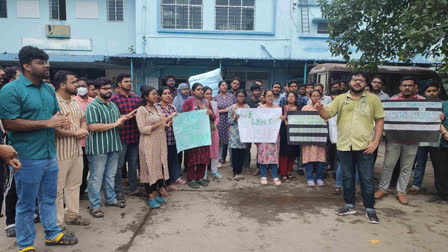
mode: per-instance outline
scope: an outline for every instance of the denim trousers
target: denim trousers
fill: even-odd
[[[308,181],[315,180],[323,180],[323,175],[325,167],[325,163],[321,162],[309,162],[305,164],[305,167],[307,179]],[[313,178],[313,168],[316,167],[316,176],[317,177]]]
[[[114,186],[116,194],[123,193],[122,186],[122,169],[124,165],[125,160],[129,161],[128,162],[128,179],[130,186],[130,191],[132,192],[136,191],[138,186],[137,175],[137,170],[139,159],[138,161],[139,147],[139,143],[133,143],[129,144],[125,143],[122,143],[123,149],[119,153],[117,170],[115,176],[115,186]]]
[[[375,201],[374,197],[375,189],[373,173],[374,163],[374,154],[366,154],[362,151],[338,151],[337,153],[341,166],[342,170],[345,207],[351,208],[355,208],[355,197],[356,193],[355,182],[355,177],[356,171],[358,171],[361,188],[361,193],[363,200],[363,202],[366,212],[371,213],[377,212],[374,208]]]
[[[57,209],[56,205],[58,170],[57,158],[53,158],[41,159],[37,160],[25,159],[18,158],[23,167],[14,174],[16,188],[18,199],[16,207],[16,227],[17,241],[19,249],[32,246],[36,237],[34,220],[34,216],[37,198],[38,200],[41,222],[45,230],[45,240],[52,240],[56,238],[62,230],[57,224]]]
[[[340,187],[341,185],[342,187],[343,182],[343,178],[341,165],[339,163],[336,170],[336,186]],[[355,184],[357,184],[359,176],[358,175],[358,171],[356,171],[355,180]]]
[[[180,176],[181,169],[181,165],[178,158],[177,149],[175,144],[173,145],[169,145],[167,146],[168,158],[168,166],[170,179],[173,184]]]
[[[415,164],[413,182],[413,186],[419,188],[422,186],[424,176],[428,157],[428,153],[431,157],[431,161],[434,167],[433,153],[438,149],[437,147],[425,146],[420,146],[422,147],[418,147],[418,148],[415,160]]]
[[[116,194],[114,188],[115,177],[116,173],[118,160],[119,152],[111,152],[104,154],[92,155],[88,155],[90,174],[88,185],[88,193],[90,204],[89,209],[99,209],[101,205],[101,189],[103,186],[103,191],[105,199],[107,204],[112,204],[116,202]]]
[[[267,168],[269,167],[271,170],[271,174],[272,178],[278,178],[278,165],[276,164],[259,164],[260,172],[260,177],[267,177]]]

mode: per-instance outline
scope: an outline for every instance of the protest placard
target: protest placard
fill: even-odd
[[[181,113],[174,117],[173,127],[174,135],[175,135],[177,151],[180,152],[185,150],[203,146],[211,145],[211,140],[210,121],[209,117],[206,113],[206,110],[197,110],[193,111]]]
[[[317,111],[290,111],[287,113],[288,123],[287,131],[288,143],[290,145],[326,145],[327,141],[328,133],[328,127],[324,120],[320,117]]]
[[[202,84],[204,87],[207,86],[211,88],[213,96],[217,94],[219,90],[218,85],[221,80],[222,80],[221,73],[221,68],[214,69],[216,70],[189,77],[188,81],[190,84],[190,88],[191,88],[193,84],[197,82]]]
[[[436,142],[440,136],[440,116],[442,112],[442,103],[437,101],[423,100],[415,100],[411,101],[399,100],[385,100],[383,103],[383,107],[386,115],[384,129],[388,140],[406,141],[413,142]]]
[[[258,108],[254,109],[250,108],[251,109],[238,109],[237,112],[239,114],[238,125],[241,143],[275,143],[278,137],[281,121],[281,108]]]

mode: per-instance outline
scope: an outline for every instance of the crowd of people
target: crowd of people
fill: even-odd
[[[168,76],[164,85],[159,89],[149,86],[143,86],[138,97],[133,91],[131,76],[127,74],[118,74],[115,86],[108,78],[101,77],[91,81],[68,71],[58,71],[50,83],[48,55],[37,47],[25,46],[19,52],[20,67],[10,67],[1,71],[0,110],[2,133],[0,149],[1,166],[0,189],[5,189],[6,236],[16,237],[19,251],[35,251],[33,244],[36,237],[34,223],[39,220],[45,228],[45,245],[72,245],[79,241],[74,234],[64,231],[66,225],[89,225],[90,221],[79,214],[79,200],[89,200],[89,212],[93,218],[105,217],[101,207],[101,189],[104,194],[105,207],[126,208],[126,195],[147,197],[148,207],[155,209],[166,203],[168,194],[181,190],[179,186],[187,184],[194,189],[208,186],[211,178],[219,180],[224,177],[218,170],[226,163],[228,152],[235,181],[245,180],[244,174],[260,175],[260,183],[278,185],[295,181],[297,175],[305,176],[308,187],[324,186],[328,170],[333,169],[336,175],[335,193],[343,193],[345,205],[336,211],[337,215],[355,214],[355,184],[359,180],[367,218],[370,223],[380,223],[374,207],[375,201],[392,192],[396,182],[397,200],[402,204],[408,204],[407,193],[415,193],[421,190],[427,159],[429,152],[434,169],[436,194],[430,201],[439,203],[448,201],[448,175],[444,166],[448,158],[448,120],[441,115],[440,140],[434,143],[402,142],[387,140],[384,164],[378,189],[375,193],[374,170],[379,144],[383,141],[384,113],[381,101],[390,99],[401,100],[438,99],[440,88],[437,83],[429,83],[420,91],[417,82],[411,75],[400,79],[400,93],[392,97],[382,91],[384,79],[377,75],[371,78],[364,72],[353,72],[348,82],[336,81],[330,84],[328,97],[323,84],[315,83],[302,84],[291,80],[284,85],[276,81],[268,91],[259,79],[246,90],[241,88],[241,80],[236,76],[231,82],[221,81],[218,85],[219,91],[214,97],[212,89],[199,83],[176,83],[175,76]],[[238,125],[239,108],[282,108],[281,125],[276,143],[256,143],[257,154],[256,165],[250,165],[252,144],[241,142]],[[287,140],[288,111],[316,111],[328,124],[329,136],[328,145],[290,145]],[[211,145],[194,148],[178,153],[173,128],[173,118],[179,114],[196,110],[205,110],[210,120]],[[443,102],[443,114],[448,115],[448,102]],[[3,177],[6,166],[10,171],[8,178]],[[413,185],[407,188],[414,169]],[[185,168],[186,180],[182,177],[182,164]],[[298,168],[297,173],[292,171],[295,161]],[[129,185],[129,190],[125,192],[122,185]],[[394,169],[398,175],[394,182]],[[144,190],[138,186],[143,183]]]

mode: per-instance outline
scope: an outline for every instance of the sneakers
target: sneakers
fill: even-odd
[[[315,182],[313,180],[309,180],[308,182],[307,180],[307,185],[310,187],[314,187],[315,186]]]
[[[268,184],[267,178],[266,177],[262,177],[260,178],[260,182],[263,186],[264,185]]]
[[[401,204],[406,205],[409,203],[409,202],[405,194],[399,193],[398,193],[396,197],[396,198]]]
[[[433,195],[430,199],[425,202],[430,203],[447,203],[447,201],[442,198],[441,197],[437,195]]]
[[[282,184],[279,178],[274,178],[273,181],[275,186],[278,186]]]
[[[7,237],[16,237],[16,235],[15,224],[10,224],[12,225],[8,225],[5,229],[5,232]]]
[[[223,178],[223,174],[222,176],[217,170],[216,172],[212,174],[213,177],[217,179],[222,179]]]
[[[188,184],[191,188],[195,189],[199,189],[200,187],[200,186],[195,180],[191,180],[193,181],[188,182]]]
[[[350,208],[344,207],[345,208],[341,208],[336,211],[335,214],[341,216],[351,215],[356,214],[356,210],[354,208]]]
[[[218,162],[217,168],[222,168],[222,166],[221,162]]]
[[[237,174],[234,175],[234,180],[238,181],[243,180],[245,179],[243,175]]]
[[[366,213],[367,219],[368,217],[368,222],[374,224],[379,224],[379,219],[376,214],[377,213]]]
[[[324,181],[320,179],[319,178],[316,182],[319,187],[324,187],[325,185]]]
[[[165,204],[168,202],[166,200],[158,196],[157,196],[153,199],[155,199],[157,203],[161,204]]]
[[[161,207],[160,204],[155,200],[157,199],[151,199],[153,200],[148,200],[147,202],[148,206],[152,209],[160,208]]]
[[[376,199],[380,199],[383,198],[386,194],[386,192],[380,189],[376,191],[374,195],[375,200]]]
[[[202,186],[205,187],[209,186],[208,185],[208,184],[207,180],[202,179],[197,182],[197,183]]]

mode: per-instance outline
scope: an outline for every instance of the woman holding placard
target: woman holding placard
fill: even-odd
[[[246,104],[246,99],[247,93],[243,90],[238,90],[236,94],[236,104],[230,106],[228,116],[228,121],[230,125],[229,134],[229,145],[231,152],[232,159],[231,161],[233,170],[234,178],[237,181],[245,179],[241,174],[243,167],[244,161],[247,154],[247,143],[241,143],[240,138],[238,127],[238,121],[239,115],[237,110],[245,108],[250,108],[250,106]]]
[[[216,119],[211,127],[212,128],[211,137],[212,143],[210,146],[210,156],[211,160],[210,165],[212,176],[217,179],[221,179],[224,177],[218,172],[218,168],[219,148],[219,135],[218,131],[217,126],[219,122],[219,117],[218,106],[216,102],[212,100],[212,89],[208,86],[204,87],[204,98],[211,104],[212,110],[214,114]]]
[[[204,179],[206,167],[210,162],[210,146],[202,146],[196,148],[185,150],[185,162],[188,180],[188,183],[191,188],[197,189],[201,186],[208,187],[208,181]],[[187,112],[197,110],[206,109],[206,112],[209,116],[212,122],[210,123],[214,123],[215,117],[212,111],[212,107],[203,97],[203,88],[202,84],[198,83],[194,83],[192,87],[192,97],[186,100],[182,108],[182,112]]]
[[[231,93],[227,93],[228,87],[226,81],[221,81],[218,85],[219,89],[219,93],[214,97],[213,96],[213,101],[217,101],[220,117],[218,126],[219,138],[219,152],[220,162],[217,167],[219,167],[226,162],[227,151],[228,147],[229,135],[229,124],[227,119],[228,115],[229,107],[236,103],[236,97]]]
[[[325,146],[313,145],[302,145],[302,162],[305,166],[306,173],[307,179],[307,185],[311,187],[315,187],[315,182],[313,176],[313,168],[316,168],[316,175],[315,179],[318,186],[325,186],[323,179],[324,167],[326,160],[326,150]],[[317,111],[314,106],[322,97],[322,93],[318,90],[313,90],[310,95],[312,104],[307,105],[302,108],[302,111]]]
[[[300,150],[300,145],[289,145],[287,137],[287,123],[288,125],[287,116],[287,111],[300,111],[297,101],[298,97],[296,92],[289,92],[286,97],[287,103],[282,109],[282,123],[280,129],[280,156],[279,160],[280,172],[282,182],[290,183],[290,179],[294,181],[297,179],[292,174],[292,168],[295,160]]]
[[[268,184],[267,177],[267,168],[269,167],[271,170],[271,174],[273,178],[274,184],[277,186],[282,184],[278,176],[279,150],[280,148],[280,137],[278,137],[276,143],[257,143],[258,151],[257,155],[258,157],[258,162],[260,165],[260,174],[261,178],[260,180],[261,184]],[[258,108],[281,108],[277,105],[273,104],[274,98],[274,94],[271,90],[267,90],[265,94],[266,103]]]

